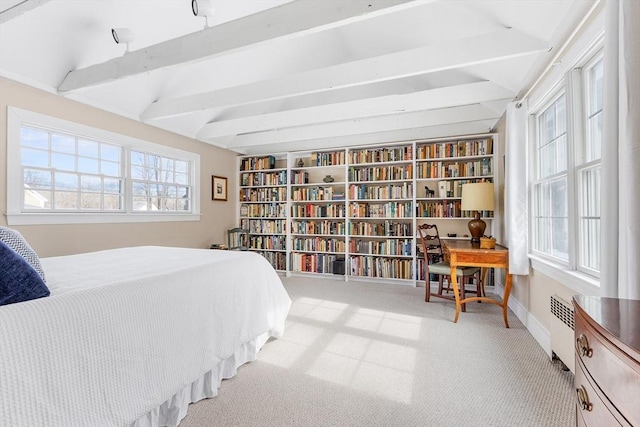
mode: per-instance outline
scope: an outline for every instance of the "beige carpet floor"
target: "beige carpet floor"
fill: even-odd
[[[284,338],[267,342],[255,361],[241,367],[236,377],[223,381],[217,397],[192,404],[180,427],[231,426],[543,426],[571,426],[575,425],[572,376],[555,365],[515,316],[510,312],[510,329],[504,328],[500,308],[490,304],[471,303],[455,325],[452,321],[454,311],[453,302],[437,299],[424,303],[424,288],[361,282],[294,277],[282,279],[293,301]]]

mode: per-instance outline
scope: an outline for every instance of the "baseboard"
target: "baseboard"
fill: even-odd
[[[523,324],[550,358],[552,354],[550,340],[550,332],[541,324],[539,320],[532,315],[517,299],[510,295],[508,306],[516,316]],[[501,296],[504,294],[504,287],[501,283],[496,283],[494,289],[494,293]]]

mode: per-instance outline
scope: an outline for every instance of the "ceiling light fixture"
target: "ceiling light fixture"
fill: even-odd
[[[208,18],[213,17],[214,13],[213,0],[192,0],[191,5],[194,16],[200,16],[205,18],[205,28],[209,28]]]
[[[112,36],[114,40],[117,44],[126,43],[126,49],[125,54],[129,52],[129,44],[133,41],[134,37],[132,30],[125,28],[112,28],[111,30]]]

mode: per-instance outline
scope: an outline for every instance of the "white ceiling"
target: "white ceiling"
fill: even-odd
[[[215,12],[206,29],[204,18],[192,15],[191,0],[0,0],[0,75],[211,144],[242,153],[270,153],[488,132],[492,129],[510,101],[527,91],[589,8],[594,0],[383,0],[214,0]],[[128,52],[110,36],[111,28],[128,27],[136,34]]]

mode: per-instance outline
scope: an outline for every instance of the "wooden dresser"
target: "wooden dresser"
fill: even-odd
[[[640,300],[627,300],[611,298],[582,296],[574,296],[576,361],[575,383],[577,399],[577,411],[576,422],[577,426],[640,426]]]

